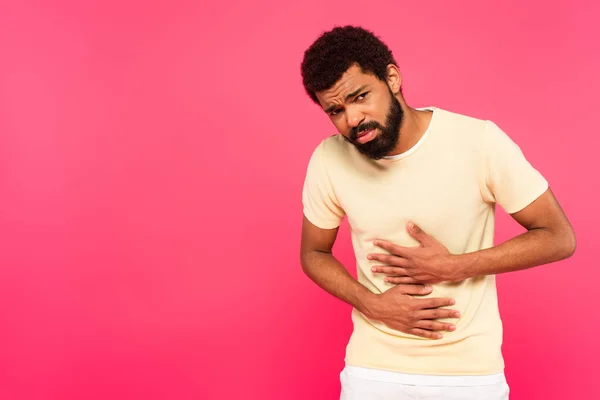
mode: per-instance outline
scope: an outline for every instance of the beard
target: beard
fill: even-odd
[[[393,151],[397,144],[400,136],[400,129],[404,116],[404,111],[397,99],[390,90],[391,102],[386,118],[385,127],[375,121],[370,121],[351,129],[349,134],[349,138],[344,138],[349,142],[355,146],[360,153],[374,160],[381,159]],[[378,129],[380,134],[370,141],[363,144],[357,142],[357,136],[362,132],[368,131],[374,129]]]

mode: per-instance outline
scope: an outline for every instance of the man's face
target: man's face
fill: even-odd
[[[378,79],[375,75],[364,74],[358,66],[351,66],[330,89],[315,93],[319,102],[334,124],[339,132],[362,153],[371,159],[380,159],[390,153],[398,143],[400,127],[403,119],[403,111],[399,102],[392,93],[387,84]]]

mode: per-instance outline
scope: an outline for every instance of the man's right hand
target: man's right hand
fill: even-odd
[[[416,284],[400,284],[381,294],[375,295],[366,303],[364,313],[367,317],[381,322],[393,329],[409,334],[432,339],[442,339],[441,331],[455,331],[455,325],[436,321],[437,319],[452,318],[458,318],[461,314],[455,310],[440,308],[456,304],[453,298],[416,298],[412,296],[422,296],[431,293],[432,287]]]

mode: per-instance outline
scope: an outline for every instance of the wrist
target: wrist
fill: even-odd
[[[449,269],[450,273],[449,274],[448,281],[457,283],[465,280],[471,277],[468,271],[468,261],[464,255],[459,255],[451,254],[449,257]]]
[[[367,317],[371,319],[376,319],[377,314],[376,310],[378,302],[378,295],[372,292],[365,288],[365,290],[360,293],[357,299],[357,304],[356,302],[355,308],[360,312]]]

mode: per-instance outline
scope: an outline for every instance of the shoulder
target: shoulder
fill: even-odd
[[[489,120],[460,113],[443,109],[437,109],[440,123],[444,128],[458,131],[465,134],[481,135],[485,132],[490,121]]]
[[[493,138],[498,135],[500,130],[494,122],[488,119],[473,116],[451,111],[438,109],[438,127],[443,131],[443,135],[453,144],[466,149],[470,148],[471,150],[478,151],[489,145],[490,139],[493,143]]]
[[[333,134],[320,142],[322,143],[318,146],[322,147],[322,151],[326,152],[329,156],[333,156],[342,154],[347,153],[353,146],[340,134]]]
[[[333,134],[321,141],[317,146],[313,152],[313,158],[319,158],[321,163],[328,163],[347,159],[352,153],[355,147],[343,138],[342,134]]]

